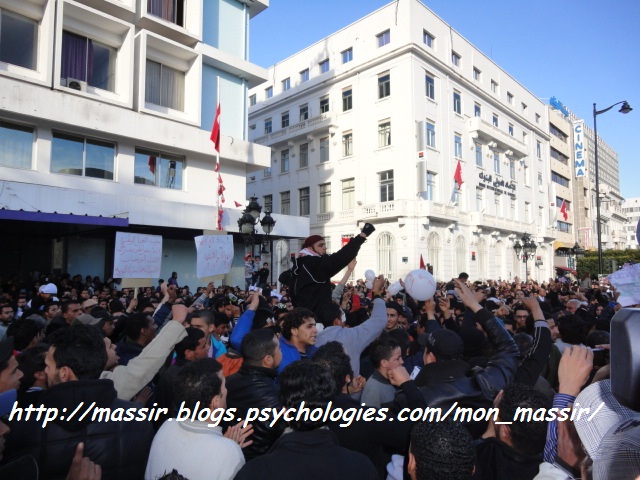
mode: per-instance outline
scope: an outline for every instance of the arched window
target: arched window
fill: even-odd
[[[428,238],[428,258],[427,262],[433,266],[434,276],[436,278],[442,277],[442,273],[440,269],[440,255],[441,247],[440,238],[438,234],[432,231]]]
[[[489,279],[488,262],[488,252],[486,240],[482,237],[478,242],[478,275],[479,279]]]
[[[377,273],[385,276],[385,278],[392,279],[396,279],[395,256],[395,244],[393,236],[388,232],[382,232],[377,239],[377,256],[378,254],[377,263]]]
[[[457,273],[463,272],[467,272],[467,263],[466,265],[467,253],[466,242],[463,236],[458,236],[456,239],[456,261]]]

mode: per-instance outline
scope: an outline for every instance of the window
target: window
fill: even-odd
[[[343,157],[345,157],[353,155],[353,136],[352,132],[347,132],[343,134],[342,141],[343,148],[342,149]]]
[[[272,212],[273,210],[273,195],[269,194],[270,195],[264,195],[263,198],[263,204],[264,206],[265,212]]]
[[[525,163],[523,167],[524,173],[524,182],[526,186],[530,186],[531,181],[530,178],[530,170],[529,166]]]
[[[499,127],[499,119],[498,115],[494,113],[492,116],[492,123],[494,127]]]
[[[303,83],[309,80],[309,69],[304,69],[304,70],[300,72],[300,82]]]
[[[496,216],[500,216],[501,215],[502,205],[502,195],[499,191],[495,191],[494,199]]]
[[[33,70],[36,70],[37,50],[38,42],[37,38],[38,30],[38,23],[33,20],[6,10],[0,8],[0,62],[6,63]]]
[[[461,62],[461,56],[455,52],[452,52],[452,64],[455,66],[459,67]]]
[[[457,134],[454,134],[454,156],[459,159],[462,158],[462,139],[461,135]]]
[[[572,233],[572,224],[567,223],[563,221],[558,220],[557,223],[557,227],[560,232],[568,233]]]
[[[379,75],[378,80],[378,98],[380,99],[388,97],[390,94],[390,73]]]
[[[565,187],[569,187],[569,179],[553,171],[552,172],[552,181],[561,185]]]
[[[569,161],[568,157],[553,148],[550,148],[550,156],[556,160],[564,164],[564,165],[568,165],[568,161]]]
[[[479,81],[481,80],[481,71],[477,68],[474,67],[473,72],[473,76],[474,80]]]
[[[319,63],[320,71],[321,74],[325,73],[329,71],[329,59],[325,59]]]
[[[184,158],[151,151],[136,149],[135,153],[134,168],[134,183],[138,184],[151,185],[163,188],[167,188],[181,190],[184,168]]]
[[[0,121],[0,166],[27,169],[32,169],[32,157],[34,138],[34,128],[11,124]]]
[[[329,161],[329,137],[325,137],[320,139],[320,163],[324,163]]]
[[[551,124],[549,126],[550,133],[552,134],[560,140],[565,143],[567,143],[567,138],[568,138],[566,134],[558,129],[555,125]]]
[[[435,87],[434,78],[431,74],[426,74],[425,77],[426,96],[430,99],[433,100],[435,99]]]
[[[393,174],[393,170],[390,170],[379,173],[380,193],[380,202],[386,202],[394,200],[394,189]]]
[[[268,99],[273,97],[273,88],[272,86],[265,88],[265,98]]]
[[[510,161],[509,163],[510,177],[511,180],[515,180],[516,176],[515,162],[514,161]]]
[[[523,132],[522,141],[524,144],[528,144],[528,137],[526,132]]]
[[[112,143],[59,133],[54,133],[51,150],[51,173],[58,173],[113,180],[115,153],[115,145]],[[145,168],[156,170],[154,162],[152,167],[149,157]]]
[[[426,46],[430,48],[434,48],[435,37],[425,30],[423,30],[423,42]]]
[[[343,113],[352,109],[352,101],[353,103],[352,90],[350,86],[348,89],[342,91],[342,103]]]
[[[536,144],[536,154],[538,159],[541,160],[542,158],[542,145],[540,141],[537,141]]]
[[[290,78],[287,78],[282,81],[282,90],[283,92],[289,90],[290,88]]]
[[[426,193],[425,191],[426,200],[434,200],[435,196],[435,180],[436,174],[431,172],[427,172]]]
[[[500,174],[500,156],[498,152],[494,151],[493,150],[494,169],[494,170],[496,174]]]
[[[79,80],[85,82],[90,86],[110,91],[114,91],[115,69],[115,49],[74,33],[63,31],[62,45],[61,77],[64,81],[63,84],[70,88],[74,88],[69,79]]]
[[[390,43],[390,30],[387,30],[377,35],[378,47],[382,47]]]
[[[510,207],[509,218],[515,220],[516,218],[516,202],[514,198],[511,198],[510,201]]]
[[[342,180],[342,210],[349,210],[355,208],[355,181],[354,177],[349,179]]]
[[[249,105],[252,106],[256,105],[256,94],[251,94],[249,98]]]
[[[285,215],[289,215],[290,213],[290,191],[280,192],[280,214]]]
[[[542,172],[538,172],[538,187],[542,188],[543,186],[543,177]]]
[[[496,94],[498,93],[498,83],[493,80],[491,80],[491,91]]]
[[[163,19],[184,27],[185,0],[147,0],[147,12],[152,15],[159,17]]]
[[[310,212],[310,190],[308,186],[304,188],[299,189],[299,216],[309,216]]]
[[[319,213],[327,213],[331,211],[331,184],[329,183],[319,185]]]
[[[513,105],[513,98],[514,100],[513,94],[512,94],[509,92],[507,92],[507,100],[510,105]]]
[[[477,117],[481,117],[481,107],[478,103],[474,104],[474,116]]]
[[[378,147],[380,148],[385,147],[391,145],[391,125],[390,121],[386,121],[379,124],[378,127]]]
[[[325,113],[329,111],[329,97],[327,96],[320,99],[320,114]]]
[[[283,129],[289,126],[289,113],[288,111],[281,114],[281,128],[283,128]]]
[[[281,157],[280,155],[281,165],[281,173],[285,173],[289,172],[289,149],[286,149],[281,151]]]
[[[521,103],[521,107],[523,115],[524,114],[526,114],[528,110],[528,106],[524,103]]]
[[[352,61],[353,59],[353,50],[352,48],[348,48],[348,49],[341,52],[342,59],[342,63],[345,64]]]
[[[461,114],[461,96],[459,92],[454,91],[453,94],[453,109],[455,113],[460,114]]]
[[[481,144],[477,143],[475,143],[475,155],[476,165],[480,167],[482,167],[483,164],[482,159],[482,148]]]
[[[263,169],[264,177],[265,178],[271,177],[271,169],[270,167]]]
[[[299,168],[304,168],[308,167],[308,143],[305,143],[300,145],[299,150]]]
[[[427,146],[432,148],[436,148],[436,147],[435,124],[428,121],[426,123],[426,144]]]
[[[476,187],[476,210],[481,213],[484,209],[484,188]]]
[[[541,118],[539,114],[536,113],[535,116],[535,121],[538,125],[540,122],[540,118]]]
[[[264,135],[272,133],[272,120],[271,118],[267,118],[264,122]]]
[[[529,223],[532,221],[531,216],[531,207],[530,202],[525,202],[524,210],[525,222]]]
[[[308,106],[308,104],[303,104],[305,105],[301,105],[299,109],[300,116],[300,120],[301,122],[307,120],[309,115]]]
[[[174,69],[154,61],[146,60],[145,99],[146,102],[184,112],[185,73]]]
[[[514,128],[513,124],[509,124],[508,127],[508,131],[509,135],[514,136]]]

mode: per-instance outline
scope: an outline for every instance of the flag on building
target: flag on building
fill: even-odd
[[[454,179],[457,185],[458,185],[458,189],[460,189],[463,183],[462,174],[462,168],[461,163],[462,162],[458,161],[454,176]]]
[[[419,268],[425,270],[426,270],[426,265],[423,259],[422,253],[420,256],[420,263]]]
[[[214,121],[210,138],[214,144],[216,151],[220,154],[220,121],[221,109],[219,99],[218,101],[216,111],[216,115]]]
[[[235,207],[241,207],[242,205],[242,204],[234,200]]]
[[[568,220],[568,212],[566,202],[564,198],[561,206],[560,211],[562,214],[565,221]]]
[[[156,165],[156,157],[154,156],[149,156],[148,164],[150,172],[155,175]]]

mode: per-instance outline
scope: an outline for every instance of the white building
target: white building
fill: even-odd
[[[624,227],[626,238],[625,248],[630,249],[640,249],[640,239],[637,238],[636,234],[638,225],[640,221],[640,197],[625,199],[622,205],[622,213],[626,216],[627,220]]]
[[[249,141],[271,147],[271,168],[247,175],[247,191],[259,196],[277,212],[310,218],[311,232],[325,235],[333,251],[364,222],[374,223],[377,230],[361,250],[356,275],[370,267],[394,280],[419,266],[420,257],[433,266],[436,277],[444,281],[465,270],[474,278],[525,278],[525,266],[516,259],[512,246],[527,232],[538,244],[536,257],[528,262],[529,276],[542,281],[553,276],[553,244],[557,235],[549,212],[549,120],[547,107],[534,95],[417,0],[403,0],[388,5],[269,68],[267,83],[250,89]],[[460,164],[463,185],[458,189],[454,178]]]
[[[115,230],[163,235],[163,276],[178,270],[181,284],[196,285],[194,236],[217,229],[217,178],[213,145],[209,138],[217,104],[216,92],[219,85],[222,108],[221,174],[226,188],[224,231],[237,232],[238,204],[246,204],[246,173],[269,166],[270,149],[247,142],[247,89],[266,80],[266,71],[248,61],[249,19],[268,7],[268,0],[0,0],[0,180],[0,244],[0,272],[27,272],[45,269],[111,277]],[[306,235],[308,228],[304,221],[292,219],[277,223],[281,234]],[[227,282],[242,283],[240,260]],[[238,244],[236,258],[244,255],[244,246]]]

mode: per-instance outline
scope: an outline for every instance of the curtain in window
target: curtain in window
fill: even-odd
[[[185,82],[184,73],[162,65],[161,79],[162,87],[162,92],[161,105],[177,110],[182,111],[184,110],[184,90]]]
[[[161,105],[161,64],[153,61],[147,60],[146,65],[145,94],[145,101],[152,104]]]
[[[72,78],[84,81],[87,79],[87,38],[65,31],[63,32],[62,53],[61,78]],[[91,57],[92,55],[92,47],[91,50]]]
[[[148,13],[160,17],[164,19],[175,23],[175,0],[148,0]]]

